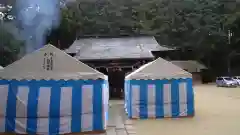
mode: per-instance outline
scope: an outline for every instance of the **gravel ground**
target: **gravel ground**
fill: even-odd
[[[195,98],[196,116],[193,118],[169,119],[151,120],[137,120],[133,122],[136,129],[137,135],[197,135],[240,135],[240,88],[221,88],[214,85],[199,85],[194,87],[195,93]]]

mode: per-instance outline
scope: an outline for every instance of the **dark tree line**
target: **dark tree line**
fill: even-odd
[[[71,2],[62,7],[61,14],[62,17],[60,27],[52,31],[48,36],[47,42],[51,43],[62,49],[69,47],[77,37],[96,36],[111,36],[115,37],[124,36],[150,35],[156,37],[160,44],[178,47],[184,50],[191,50],[191,58],[203,61],[213,67],[217,65],[217,61],[224,62],[226,66],[234,55],[235,56],[238,54],[239,46],[239,32],[240,12],[239,3],[234,0],[146,0],[76,0],[76,2]],[[224,67],[225,70],[228,67]]]
[[[67,48],[73,41],[76,37],[97,36],[112,36],[116,37],[123,36],[150,35],[156,37],[160,44],[178,47],[184,50],[191,50],[190,57],[191,58],[203,61],[207,65],[214,68],[223,68],[224,71],[229,67],[232,57],[235,57],[239,49],[239,19],[240,21],[239,3],[235,1],[217,0],[134,0],[123,0],[119,1],[115,0],[78,0],[77,2],[68,4],[66,8],[62,9],[62,22],[61,27],[57,30],[49,37],[49,41],[54,44],[58,44],[60,48]],[[65,33],[68,33],[70,36],[66,38]],[[224,62],[223,66],[218,66]]]

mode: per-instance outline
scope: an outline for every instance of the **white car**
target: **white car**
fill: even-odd
[[[240,76],[235,76],[231,78],[236,82],[237,82],[238,85],[240,85]]]
[[[216,80],[216,85],[219,87],[237,87],[238,83],[230,77],[217,77]]]

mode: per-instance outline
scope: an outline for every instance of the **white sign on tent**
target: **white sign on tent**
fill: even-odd
[[[44,79],[57,79],[55,80],[64,79],[94,79],[101,78],[103,79],[107,78],[105,75],[72,57],[59,49],[58,49],[52,45],[46,45],[46,46],[32,53],[27,55],[21,59],[8,66],[4,68],[4,71],[0,74],[2,78],[9,79],[37,79],[35,80]]]
[[[108,87],[107,76],[81,62],[55,47],[51,45],[47,45],[42,48],[32,53],[25,56],[21,59],[11,64],[0,71],[0,128],[0,134],[3,132],[15,132],[15,134],[65,134],[75,132],[103,131],[106,130],[108,108]]]

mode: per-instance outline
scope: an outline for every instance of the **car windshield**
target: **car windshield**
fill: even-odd
[[[233,80],[229,77],[225,77],[224,80],[232,81],[230,80]]]

